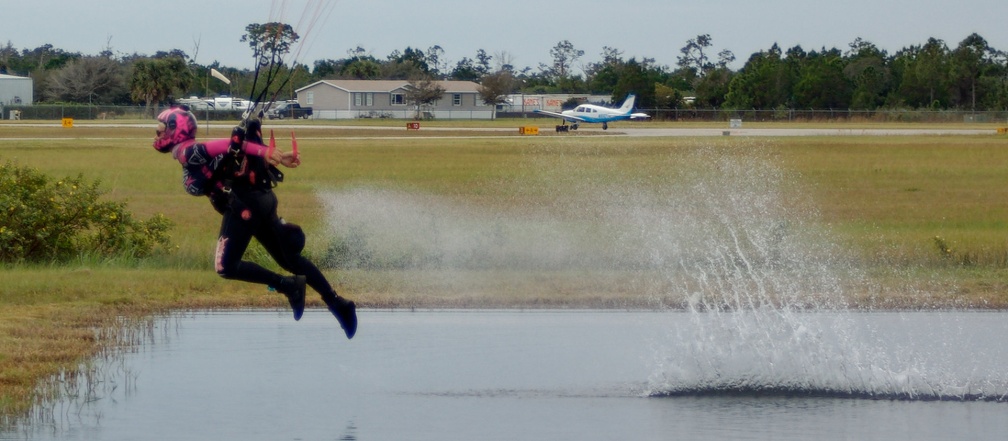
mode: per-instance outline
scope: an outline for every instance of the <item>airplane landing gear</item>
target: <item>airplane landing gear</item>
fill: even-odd
[[[607,123],[605,122],[602,123],[602,128],[603,130],[607,130]]]

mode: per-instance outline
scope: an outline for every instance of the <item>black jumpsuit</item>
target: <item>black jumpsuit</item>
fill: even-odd
[[[279,284],[283,276],[252,262],[241,260],[253,236],[283,269],[294,274],[305,276],[307,284],[320,294],[330,310],[335,307],[337,295],[325,277],[315,264],[300,254],[305,241],[300,227],[286,222],[277,215],[278,200],[272,189],[276,181],[282,179],[282,175],[262,158],[255,156],[245,156],[238,170],[230,177],[230,195],[214,195],[215,206],[223,215],[215,257],[215,268],[218,274],[225,278],[275,286]]]

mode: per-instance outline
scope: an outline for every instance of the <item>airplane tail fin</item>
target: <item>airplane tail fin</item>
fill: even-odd
[[[630,113],[634,107],[635,99],[636,98],[634,94],[630,94],[623,103],[619,110],[623,113]]]

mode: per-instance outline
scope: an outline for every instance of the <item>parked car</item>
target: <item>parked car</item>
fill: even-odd
[[[226,111],[246,111],[252,108],[252,102],[245,99],[223,96],[211,99],[209,102],[211,106],[211,110]]]
[[[194,96],[192,97],[178,100],[178,103],[188,106],[190,110],[195,111],[204,111],[212,108],[211,107],[208,101]]]
[[[313,113],[313,109],[310,107],[301,107],[299,103],[293,102],[294,103],[289,102],[285,103],[281,103],[272,108],[268,111],[267,116],[270,119],[297,118],[301,118],[308,119]]]

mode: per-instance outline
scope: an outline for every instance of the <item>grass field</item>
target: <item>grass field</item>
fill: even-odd
[[[437,131],[406,132],[365,125],[338,129],[310,123],[296,129],[304,162],[278,189],[281,215],[305,228],[309,242],[306,252],[318,263],[328,259],[331,247],[350,235],[372,248],[369,258],[383,265],[324,269],[339,291],[365,307],[562,307],[647,308],[682,306],[689,287],[660,264],[720,247],[697,237],[719,228],[760,235],[751,230],[782,227],[787,235],[814,239],[801,252],[819,256],[846,275],[844,291],[849,307],[952,307],[1003,308],[1008,306],[1008,186],[1008,136],[858,136],[754,138],[722,137],[631,138],[593,132],[521,138],[512,120],[493,124],[432,122]],[[162,212],[175,223],[171,247],[141,261],[87,257],[66,264],[5,266],[0,273],[0,415],[17,415],[45,396],[36,386],[55,375],[70,372],[114,342],[115,329],[168,310],[249,307],[285,308],[284,298],[259,287],[219,279],[210,268],[219,219],[204,199],[187,196],[181,187],[179,165],[149,148],[154,125],[110,127],[79,123],[72,129],[0,123],[0,160],[35,167],[53,177],[76,176],[100,180],[110,199],[123,200],[140,219]],[[208,136],[225,137],[229,127],[219,123]],[[270,266],[260,249],[251,249],[250,258]],[[289,129],[278,131],[279,145],[288,145]],[[476,126],[514,131],[463,130]]]

